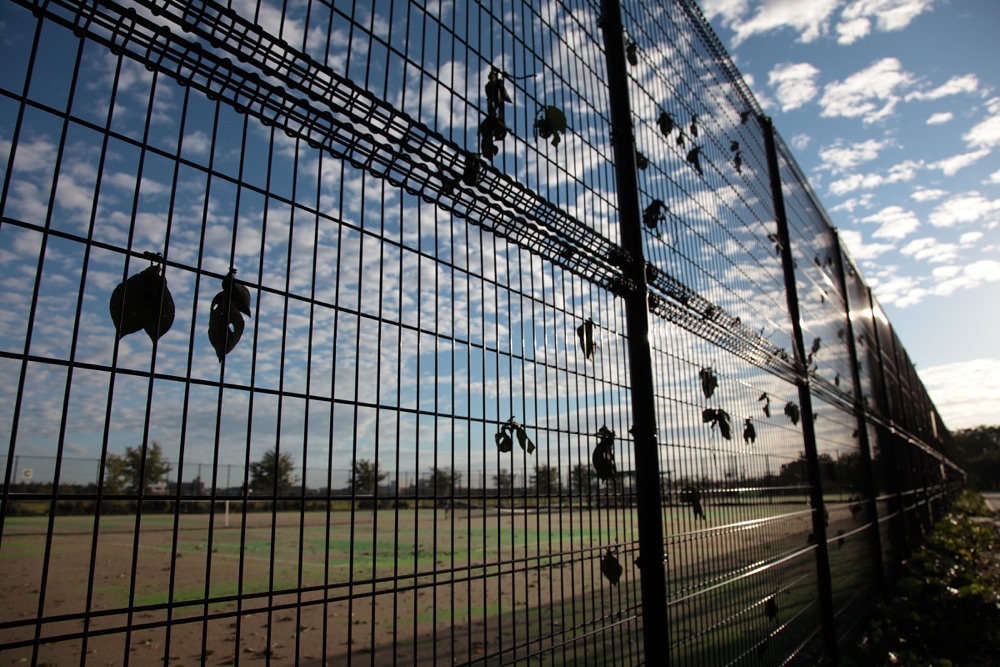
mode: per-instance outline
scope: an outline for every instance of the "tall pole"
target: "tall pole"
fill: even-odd
[[[813,534],[816,551],[817,581],[824,646],[829,656],[835,660],[838,654],[829,554],[826,536],[826,518],[813,417],[813,409],[808,374],[795,276],[795,267],[791,246],[788,222],[785,208],[773,126],[769,117],[759,116],[765,144],[772,196],[783,265],[786,299],[792,330],[792,341],[798,373],[796,383],[798,390],[803,435],[810,492]]]
[[[632,410],[636,492],[645,665],[669,665],[669,642],[664,559],[660,469],[656,436],[656,409],[650,345],[646,278],[635,148],[620,4],[617,0],[602,0],[603,28],[607,67],[618,205],[622,244],[630,259],[623,268],[631,283],[631,289],[624,295],[627,327]]]

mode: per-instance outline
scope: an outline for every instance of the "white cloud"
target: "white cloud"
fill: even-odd
[[[907,101],[912,100],[933,100],[952,95],[963,93],[971,93],[976,91],[979,85],[978,78],[973,74],[967,74],[953,77],[944,84],[926,92],[916,91],[911,93],[906,96]]]
[[[962,169],[970,165],[984,157],[990,153],[990,149],[982,149],[980,150],[954,156],[933,163],[927,164],[929,168],[941,169],[945,176],[952,176]]]
[[[811,64],[804,63],[785,63],[777,65],[770,71],[768,82],[772,87],[783,111],[788,111],[800,107],[814,98],[819,93],[815,82],[820,70]]]
[[[1000,358],[986,358],[945,364],[921,369],[917,371],[931,398],[949,429],[965,428],[997,423],[997,407],[1000,403]]]
[[[989,222],[997,219],[997,214],[1000,210],[1000,199],[990,200],[984,197],[978,191],[971,191],[954,196],[937,206],[928,217],[928,221],[933,225],[939,227],[950,227],[955,225],[983,221]]]
[[[932,8],[935,0],[855,0],[842,10],[841,19],[848,22],[856,20],[861,17],[870,17],[875,20],[878,30],[886,32],[904,29],[915,17]]]
[[[812,141],[812,136],[803,133],[801,134],[797,134],[793,136],[791,142],[793,147],[797,150],[802,151],[806,149]],[[997,175],[1000,175],[999,171]]]
[[[886,252],[893,249],[894,245],[883,243],[864,243],[862,232],[855,230],[839,230],[838,232],[840,237],[844,242],[851,257],[858,261],[863,261],[874,260]]]
[[[872,123],[891,115],[900,99],[900,90],[912,86],[915,81],[913,75],[903,70],[899,60],[890,57],[884,58],[838,82],[834,82],[827,85],[819,102],[822,107],[821,115],[825,117],[834,117],[861,118],[866,123]]]
[[[991,174],[988,181],[989,183],[1000,184],[1000,169]]]
[[[951,112],[938,112],[933,114],[927,119],[926,124],[931,125],[941,124],[949,122],[954,118],[954,114]]]
[[[987,103],[987,107],[992,115],[975,126],[961,137],[973,148],[993,148],[1000,144],[1000,97],[994,97]]]
[[[871,208],[874,197],[871,193],[866,193],[858,197],[852,197],[835,206],[830,209],[831,212],[846,211],[852,213],[859,208]]]
[[[926,261],[932,263],[949,262],[957,259],[957,246],[949,243],[943,243],[934,238],[928,237],[915,239],[904,246],[900,251],[903,255],[910,256],[919,261]]]
[[[747,9],[746,3],[736,2],[710,3],[719,7],[726,7],[729,11],[722,23],[734,31],[734,47],[753,35],[771,33],[788,27],[799,33],[799,41],[808,43],[827,33],[830,18],[842,0],[812,0],[806,3],[795,0],[765,0],[758,5],[755,13],[748,19],[742,19]],[[719,9],[712,9],[720,13]]]
[[[891,167],[886,175],[877,173],[865,174],[849,174],[832,183],[829,188],[831,193],[840,196],[859,189],[872,189],[884,185],[912,180],[916,176],[917,170],[923,164],[912,161],[905,161]]]
[[[963,245],[971,245],[983,238],[984,234],[981,232],[975,231],[977,232],[971,232],[963,233],[960,237],[960,243]]]
[[[843,172],[853,168],[864,162],[873,160],[878,157],[879,152],[888,145],[888,141],[867,140],[863,142],[845,145],[839,141],[830,146],[820,149],[819,156],[824,164],[822,168],[829,169],[835,173]]]
[[[945,196],[949,193],[944,190],[919,187],[911,194],[911,198],[919,202],[923,202],[936,200]]]
[[[835,28],[839,36],[837,40],[839,44],[848,45],[868,35],[871,30],[871,23],[869,19],[864,17],[859,17],[848,20],[839,22]]]
[[[877,238],[901,239],[918,229],[921,223],[913,212],[896,205],[887,207],[876,213],[861,219],[861,222],[876,224],[880,226],[872,235]]]

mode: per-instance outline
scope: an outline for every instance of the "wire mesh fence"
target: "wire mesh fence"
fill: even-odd
[[[0,312],[1,562],[0,656],[42,664],[518,664],[785,664],[834,654],[963,479],[946,454],[948,435],[901,344],[795,162],[693,3],[583,0],[460,3],[407,1],[7,0],[0,77],[0,239],[4,308]]]

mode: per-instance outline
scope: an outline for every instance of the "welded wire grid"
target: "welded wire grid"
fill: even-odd
[[[4,167],[0,227],[5,302],[0,333],[3,486],[0,549],[4,571],[0,656],[36,663],[369,664],[641,664],[644,660],[625,298],[649,298],[670,623],[661,636],[675,664],[778,664],[810,653],[833,613],[839,637],[921,536],[962,475],[942,453],[947,435],[908,359],[779,136],[779,173],[769,170],[766,118],[692,2],[623,2],[640,191],[617,190],[600,3],[241,2],[16,0],[5,3],[0,105]],[[626,275],[632,258],[619,245],[618,197],[638,196],[643,224],[648,296]],[[796,353],[772,181],[782,182],[803,335]],[[813,415],[801,411],[799,385],[811,390]]]

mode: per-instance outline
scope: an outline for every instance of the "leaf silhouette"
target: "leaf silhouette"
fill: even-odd
[[[649,165],[649,161],[647,157],[637,149],[635,154],[636,160],[636,165],[639,170],[646,170]]]
[[[740,124],[745,124],[748,120],[751,113],[750,109],[740,112]]]
[[[736,153],[733,159],[733,164],[735,169],[738,173],[742,173],[742,157],[740,152],[736,152]]]
[[[689,130],[692,137],[697,138],[699,134],[699,131],[697,123],[697,115],[693,115],[689,126]]]
[[[495,434],[495,442],[500,452],[507,453],[513,451],[513,442],[515,436],[519,445],[527,454],[531,454],[535,451],[536,447],[527,434],[524,426],[518,423],[513,416],[508,421],[501,425],[499,432]]]
[[[770,399],[767,393],[765,392],[760,395],[757,402],[763,401],[764,403],[762,407],[763,411],[769,419],[771,415],[770,410]]]
[[[755,443],[756,437],[756,431],[751,418],[747,417],[745,421],[743,436],[745,443],[749,445]]]
[[[503,81],[503,73],[496,68],[492,68],[485,87],[487,102],[488,115],[495,116],[502,124],[505,118],[505,113],[504,104],[513,102],[505,87]]]
[[[479,127],[480,147],[480,152],[485,158],[490,160],[497,155],[499,149],[494,142],[501,141],[506,137],[507,129],[502,120],[492,115],[488,115],[482,122]]]
[[[672,132],[675,126],[675,122],[672,116],[667,111],[662,111],[658,119],[657,123],[662,134],[666,137]]]
[[[468,152],[462,179],[465,184],[469,186],[473,186],[477,185],[480,179],[481,163],[477,155]]]
[[[695,518],[706,520],[705,513],[701,501],[700,491],[696,488],[692,486],[686,486],[680,495],[680,501],[691,504],[693,512]]]
[[[730,151],[733,152],[738,152],[740,149],[740,145],[738,141],[734,140],[732,140],[730,146]]]
[[[721,434],[725,439],[730,440],[732,439],[731,417],[725,410],[719,409],[708,408],[703,410],[702,415],[703,419],[703,423],[711,423],[712,428],[718,426]]]
[[[609,548],[606,552],[601,561],[601,570],[602,574],[613,586],[617,586],[623,572],[623,568],[613,550]]]
[[[664,220],[664,215],[667,210],[666,204],[661,199],[654,199],[646,208],[643,213],[643,224],[650,229],[656,229],[658,223]]]
[[[232,351],[238,343],[244,331],[245,323],[241,312],[250,315],[250,294],[247,287],[235,283],[236,269],[230,269],[229,273],[222,280],[223,289],[213,299],[210,312],[208,337],[221,363],[226,354]]]
[[[141,272],[130,277],[114,289],[109,301],[109,310],[119,338],[144,329],[151,341],[155,343],[172,327],[175,315],[175,306],[160,265],[153,264]],[[155,260],[163,261],[159,255],[150,255]]]
[[[567,121],[565,115],[561,109],[552,105],[548,105],[539,110],[535,117],[534,128],[535,135],[544,139],[551,139],[552,146],[558,146],[561,141],[563,135],[567,130]]]
[[[718,386],[718,381],[713,369],[710,367],[703,367],[699,372],[702,390],[705,398],[711,398],[711,397]]]
[[[792,402],[789,402],[785,404],[784,413],[789,417],[793,424],[797,425],[799,421],[800,417],[800,410],[798,405]]]
[[[771,596],[765,603],[764,608],[764,612],[767,617],[776,623],[777,623],[778,609],[775,596]]]
[[[594,466],[597,477],[603,481],[610,481],[614,484],[614,479],[616,472],[616,468],[614,454],[614,445],[615,433],[604,425],[599,430],[597,434],[599,441],[594,450],[592,456],[592,462]]]
[[[637,54],[638,44],[634,41],[630,41],[626,47],[626,56],[629,63],[634,66],[637,66],[638,62],[638,58]]]
[[[580,345],[586,360],[593,360],[596,346],[594,339],[594,330],[595,326],[591,318],[589,318],[576,329]]]
[[[701,146],[696,146],[688,152],[686,159],[689,163],[693,165],[697,172],[701,175],[704,173],[700,161]]]

